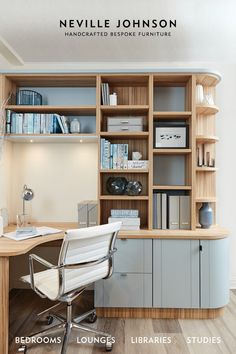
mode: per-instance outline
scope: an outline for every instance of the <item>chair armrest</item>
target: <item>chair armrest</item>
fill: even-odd
[[[34,260],[43,265],[47,268],[51,269],[55,269],[58,267],[40,257],[34,254],[30,254],[29,257],[29,264],[30,274],[31,286],[34,291],[37,292],[36,287],[35,289],[34,278]]]

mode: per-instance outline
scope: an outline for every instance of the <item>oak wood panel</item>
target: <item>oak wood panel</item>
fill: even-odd
[[[153,206],[153,188],[152,190],[153,182],[153,168],[154,170],[153,161],[153,116],[154,96],[154,92],[153,75],[149,75],[149,114],[148,118],[149,124],[148,123],[149,128],[149,132],[148,151],[149,166],[148,185],[148,194],[149,198],[148,207],[148,229],[152,229],[153,225],[153,214],[152,210]]]
[[[56,222],[58,223],[52,222],[48,222],[44,223],[33,223],[37,226],[42,226],[44,225],[57,228],[63,231],[57,234],[42,236],[37,237],[21,241],[15,241],[11,239],[3,237],[0,238],[0,256],[13,256],[27,253],[29,251],[35,247],[41,244],[52,241],[59,240],[63,239],[64,235],[64,231],[75,228],[77,227],[77,223],[64,223]],[[10,225],[3,231],[8,232],[12,231],[16,229],[16,225]]]
[[[8,330],[9,304],[9,294],[8,296],[9,288],[9,258],[7,257],[0,257],[0,311],[0,350],[1,354],[7,354],[8,350],[8,331],[6,331],[6,327]]]
[[[196,125],[196,135],[201,136],[205,134],[209,135],[210,136],[215,136],[215,116],[211,114],[197,114]]]
[[[209,105],[205,104],[206,105],[198,105],[196,106],[196,110],[197,114],[204,114],[208,115],[215,114],[219,112],[219,108],[217,106],[213,105]]]
[[[178,154],[190,154],[192,150],[190,149],[182,149],[178,148],[174,149],[170,148],[160,148],[156,149],[153,149],[153,153],[156,154],[171,154],[169,155]]]
[[[202,73],[204,74],[197,74],[196,77],[197,84],[200,84],[204,86],[215,86],[219,83],[220,79],[218,75],[208,73],[206,74]]]
[[[45,74],[41,73],[39,74],[7,74],[6,77],[19,87],[36,87],[34,86],[43,87],[96,87],[96,75],[80,74],[55,74],[49,73],[51,74]]]
[[[6,108],[11,110],[15,112],[28,112],[32,113],[36,112],[41,113],[54,113],[72,115],[77,115],[94,116],[96,115],[96,105],[82,106],[75,106],[53,105],[42,105],[38,106],[26,105],[7,105]]]
[[[106,317],[139,318],[143,318],[176,319],[213,319],[224,314],[224,308],[214,309],[169,309],[147,308],[96,308],[97,315],[100,317]]]

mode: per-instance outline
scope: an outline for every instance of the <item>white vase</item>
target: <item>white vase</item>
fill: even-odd
[[[200,105],[204,103],[204,93],[203,86],[199,84],[197,85],[196,86],[196,104]]]
[[[80,133],[80,122],[75,118],[71,121],[70,126],[70,133],[74,134],[79,133]]]

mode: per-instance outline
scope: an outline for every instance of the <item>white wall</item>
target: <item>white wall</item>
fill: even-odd
[[[0,209],[9,207],[10,203],[10,188],[8,188],[8,186],[10,182],[12,174],[12,146],[13,145],[8,142],[3,142],[1,138],[0,143]]]
[[[10,183],[10,202],[11,220],[15,221],[16,214],[21,211],[22,205],[21,193],[24,183],[34,190],[35,196],[32,202],[25,203],[29,209],[31,203],[32,219],[38,221],[68,221],[77,222],[77,203],[82,200],[87,199],[97,199],[97,144],[86,143],[70,144],[58,144],[50,143],[46,144],[34,143],[19,143],[12,146],[12,165]]]

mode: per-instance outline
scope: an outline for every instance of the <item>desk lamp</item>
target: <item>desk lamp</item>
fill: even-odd
[[[27,185],[24,185],[22,194],[23,204],[23,210],[22,214],[17,216],[18,218],[18,231],[27,231],[29,232],[36,228],[27,225],[26,218],[26,207],[25,202],[33,200],[34,194],[33,190],[27,187]]]

